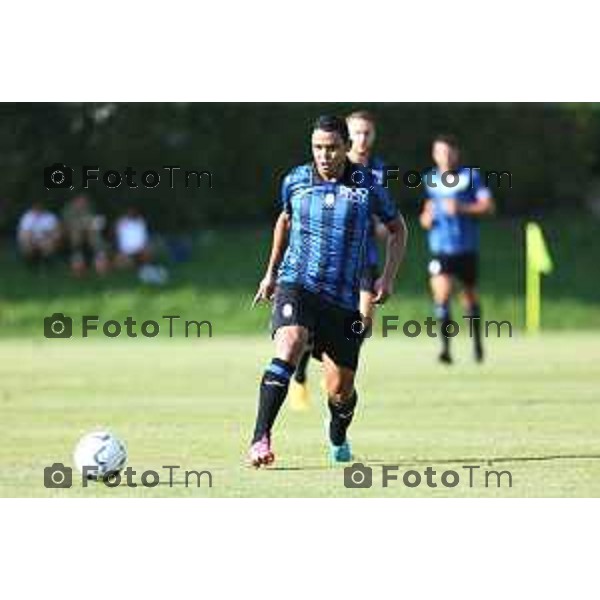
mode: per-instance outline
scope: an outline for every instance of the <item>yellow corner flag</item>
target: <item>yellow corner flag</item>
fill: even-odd
[[[541,228],[537,223],[531,222],[526,224],[526,329],[528,333],[539,332],[540,324],[541,302],[541,274],[547,274],[551,272],[553,268],[553,263],[547,247],[545,241]]]

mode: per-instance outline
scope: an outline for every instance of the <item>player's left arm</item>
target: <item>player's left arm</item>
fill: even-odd
[[[463,215],[475,217],[482,217],[493,214],[495,210],[495,204],[490,190],[482,183],[479,173],[472,173],[471,185],[474,193],[471,202],[456,202],[456,213]]]
[[[379,242],[385,243],[387,240],[388,232],[388,228],[382,223],[380,221],[377,217],[373,217],[374,221],[374,225],[375,237]]]
[[[495,213],[495,203],[490,193],[486,189],[486,193],[476,195],[474,203],[457,203],[457,213],[460,214],[477,217],[491,215]]]
[[[386,190],[378,186],[375,191],[374,198],[374,214],[386,231],[386,252],[384,268],[381,277],[374,283],[375,293],[374,303],[382,304],[393,292],[393,284],[404,258],[407,238],[407,229],[404,219],[394,204]]]
[[[382,275],[374,284],[375,292],[374,302],[380,304],[384,303],[388,297],[392,295],[394,282],[400,267],[404,259],[407,239],[407,228],[404,219],[399,213],[394,219],[384,224],[387,232],[386,236],[387,238],[385,262]]]

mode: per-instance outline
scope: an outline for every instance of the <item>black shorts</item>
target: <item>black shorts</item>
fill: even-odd
[[[363,270],[360,279],[360,292],[366,291],[367,292],[374,293],[374,286],[375,282],[379,277],[379,270],[378,265],[375,264],[371,265],[367,265]]]
[[[444,254],[433,255],[428,266],[430,276],[442,274],[447,274],[455,277],[464,284],[469,285],[473,285],[477,283],[478,279],[478,254],[474,252],[468,252],[454,255]]]
[[[361,320],[359,310],[350,310],[331,303],[308,291],[300,286],[288,285],[282,285],[277,287],[274,298],[272,320],[272,330],[273,336],[279,327],[297,325],[307,328],[313,340],[313,356],[320,361],[324,351],[337,365],[356,371],[362,340],[360,333],[355,333],[356,329],[352,325]]]

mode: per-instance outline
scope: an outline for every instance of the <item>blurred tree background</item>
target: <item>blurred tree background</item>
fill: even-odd
[[[46,190],[43,184],[43,167],[56,162],[64,162],[78,172],[84,164],[122,171],[129,165],[139,174],[149,168],[161,172],[161,185],[153,189],[129,189],[125,183],[111,191],[98,182],[91,182],[89,192],[100,211],[114,217],[127,203],[139,204],[152,222],[165,231],[185,231],[228,224],[265,223],[274,213],[280,177],[292,166],[309,160],[309,131],[314,118],[321,113],[345,114],[360,107],[370,109],[379,119],[378,153],[403,171],[429,166],[430,138],[441,131],[457,134],[464,149],[464,162],[488,170],[512,172],[512,190],[505,184],[495,190],[501,214],[526,216],[561,208],[581,207],[592,192],[600,170],[600,111],[597,104],[404,104],[390,103],[356,104],[146,103],[7,103],[0,105],[0,232],[11,233],[20,214],[34,200],[43,200],[56,211],[79,190]],[[171,191],[164,165],[177,165],[186,170],[209,170],[212,174],[212,189],[204,180],[199,188],[185,188],[181,177]],[[392,181],[391,191],[406,213],[415,212],[420,194]]]

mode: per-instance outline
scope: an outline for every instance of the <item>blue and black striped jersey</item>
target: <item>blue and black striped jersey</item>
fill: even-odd
[[[367,241],[366,260],[366,264],[368,267],[377,266],[378,262],[378,248],[375,233],[375,224],[372,220],[369,230]],[[384,194],[388,194],[387,188],[383,188],[383,184],[385,164],[381,158],[377,157],[374,157],[369,160],[367,167],[371,172],[377,185],[382,186],[381,193]]]
[[[291,218],[289,241],[278,275],[278,283],[297,284],[335,304],[354,310],[358,303],[359,279],[366,257],[368,232],[375,215],[385,224],[399,216],[397,209],[384,189],[376,183],[370,169],[347,162],[343,177],[338,182],[323,181],[312,164],[303,165],[293,169],[283,180],[281,196],[282,208]]]

